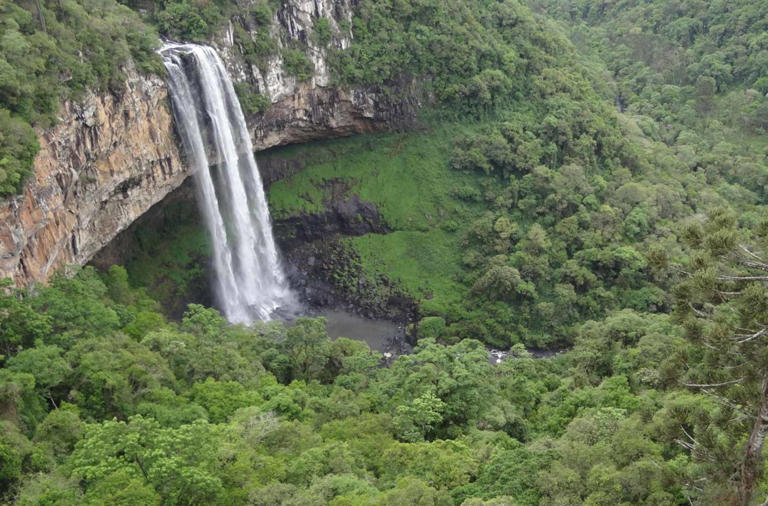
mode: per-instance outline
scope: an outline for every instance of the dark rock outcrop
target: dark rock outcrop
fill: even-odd
[[[405,325],[417,319],[418,307],[415,301],[385,274],[372,275],[366,272],[355,250],[345,242],[345,238],[373,233],[388,233],[388,229],[375,205],[361,200],[357,194],[349,195],[342,191],[326,203],[321,213],[305,213],[274,221],[275,234],[287,265],[290,282],[302,299],[311,306],[321,308],[337,308],[356,313],[368,318],[392,320]]]
[[[411,296],[402,292],[399,286],[385,275],[381,274],[371,277],[365,272],[355,251],[344,242],[342,237],[336,236],[288,247],[284,251],[284,257],[288,266],[288,275],[293,287],[304,301],[312,307],[341,309],[372,319],[387,319],[405,325],[418,320],[418,306]]]
[[[281,243],[284,248],[292,248],[307,243],[336,236],[357,236],[369,233],[387,233],[388,229],[381,219],[378,209],[372,203],[361,201],[357,195],[353,195],[344,200],[335,200],[327,204],[322,212],[289,217],[275,222],[274,227],[276,235],[281,238]]]
[[[338,88],[319,88],[302,82],[291,95],[276,102],[262,115],[248,117],[255,149],[264,149],[272,146],[305,142],[313,140],[374,132],[392,128],[406,128],[413,127],[415,123],[415,114],[421,104],[415,86],[404,84],[404,89],[410,90],[413,94],[403,94],[401,98],[395,98],[383,93],[376,87],[349,90]]]

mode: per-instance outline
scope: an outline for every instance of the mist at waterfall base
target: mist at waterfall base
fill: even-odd
[[[168,75],[168,82],[176,124],[188,162],[193,170],[197,196],[205,224],[211,236],[214,296],[223,314],[230,322],[249,324],[256,320],[269,320],[277,312],[292,312],[298,305],[290,289],[275,246],[265,194],[242,111],[232,83],[220,58],[212,48],[200,45],[168,43],[160,50]]]

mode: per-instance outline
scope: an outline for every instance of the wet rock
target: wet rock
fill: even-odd
[[[277,240],[288,266],[288,276],[293,287],[310,306],[318,308],[342,308],[370,319],[387,319],[406,324],[417,318],[418,310],[416,302],[401,290],[385,274],[372,278],[364,271],[357,253],[341,240],[345,237],[374,233],[387,233],[388,229],[381,219],[379,211],[373,203],[361,201],[357,195],[347,196],[341,191],[338,199],[327,202],[323,212],[306,214],[275,220],[274,225]]]
[[[306,243],[339,235],[346,236],[357,236],[372,233],[387,233],[389,230],[383,222],[376,206],[369,202],[361,201],[357,195],[353,195],[344,201],[334,201],[328,204],[323,212],[290,217],[275,221],[274,226],[277,236],[281,238],[281,242],[284,248],[292,248]],[[311,255],[302,260],[312,268],[319,259]]]

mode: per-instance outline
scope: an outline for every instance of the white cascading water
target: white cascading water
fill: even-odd
[[[220,58],[211,47],[192,44],[166,44],[160,51],[169,75],[169,85],[177,127],[189,162],[192,166],[202,212],[212,239],[215,293],[222,311],[230,322],[250,324],[255,320],[268,320],[275,310],[292,304],[292,296],[283,271],[272,234],[269,212],[261,180],[243,114],[232,83]]]

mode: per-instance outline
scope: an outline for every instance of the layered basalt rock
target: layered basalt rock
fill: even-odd
[[[264,113],[248,117],[254,148],[258,150],[274,146],[376,131],[391,128],[406,128],[413,125],[416,113],[422,104],[420,87],[416,81],[404,76],[396,82],[388,83],[388,91],[378,86],[350,88],[335,86],[328,61],[329,51],[347,49],[353,41],[353,34],[348,27],[352,26],[354,0],[286,0],[276,11],[269,28],[253,26],[246,17],[235,16],[225,31],[213,41],[226,64],[234,81],[249,84],[257,92],[270,99],[271,105]],[[267,29],[280,48],[278,52],[259,64],[249,61],[235,35],[236,29],[254,39],[260,29]],[[315,72],[303,83],[284,69],[281,51],[287,47],[301,47],[312,63]],[[331,33],[330,41],[322,43],[313,36],[316,24],[322,19],[326,21]]]

